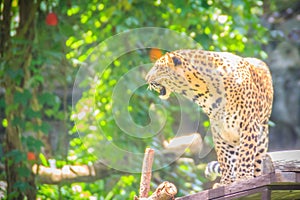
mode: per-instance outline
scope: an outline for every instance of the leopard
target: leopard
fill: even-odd
[[[262,174],[262,160],[268,150],[269,136],[269,119],[272,111],[273,95],[273,88],[270,70],[266,63],[259,59],[251,57],[242,57],[229,52],[225,52],[209,51],[197,49],[181,49],[166,53],[156,61],[145,77],[149,89],[158,92],[161,99],[168,99],[172,93],[180,94],[199,105],[203,111],[209,118],[211,132],[218,163],[220,164],[221,177],[220,181],[214,185],[214,188],[228,185],[232,183],[257,177]]]

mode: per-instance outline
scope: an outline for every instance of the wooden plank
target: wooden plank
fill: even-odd
[[[190,195],[183,197],[176,198],[176,200],[219,200],[236,199],[241,198],[242,200],[246,199],[244,200],[250,199],[248,200],[254,200],[256,199],[261,200],[262,194],[264,192],[268,190],[266,187],[264,188],[255,188],[249,191],[246,190],[239,192],[231,194],[224,195],[224,192],[222,196],[219,192],[221,191],[211,190],[206,190],[206,191],[195,194]],[[247,197],[247,198],[244,197],[248,196]]]
[[[269,152],[268,154],[271,158],[275,169],[281,171],[296,171],[300,172],[300,150],[295,150],[291,151],[287,151]]]
[[[209,198],[214,199],[212,198],[217,198],[224,197],[227,195],[232,195],[238,193],[242,193],[245,191],[250,193],[248,194],[252,193],[251,190],[258,188],[260,188],[271,183],[272,177],[275,174],[265,174],[267,175],[263,175],[254,179],[245,180],[234,183],[230,185],[221,187],[214,189],[209,190]]]
[[[206,200],[210,199],[208,194],[209,190],[205,190],[205,191],[194,194],[188,195],[183,197],[179,197],[175,199],[177,200],[198,200],[196,199],[202,200]]]
[[[292,199],[300,199],[300,149],[295,151],[288,151],[274,152],[268,153],[269,156],[264,160],[266,168],[265,172],[262,176],[247,180],[240,181],[226,186],[208,190],[199,193],[178,198],[175,200],[227,200],[231,199],[250,200],[269,200]]]
[[[232,199],[238,199],[240,198],[245,199],[246,195],[248,198],[249,196],[251,200],[257,198],[257,199],[261,199],[261,195],[264,190],[265,189],[260,187],[258,188],[254,188],[249,190],[245,190],[237,192],[230,194],[224,195],[223,197],[215,198],[214,198],[215,200]]]
[[[275,181],[272,182],[278,182],[282,183],[289,182],[297,182],[296,175],[296,173],[294,172],[277,172],[279,173],[275,173],[275,177],[276,177]]]
[[[300,173],[297,173],[296,178],[296,182],[300,182]]]
[[[285,160],[286,161],[291,161],[295,160],[296,161],[300,161],[300,150],[289,150],[287,151],[282,151],[270,152],[266,153],[271,157],[273,161]]]
[[[224,200],[236,198],[247,199],[251,200],[258,199],[271,199],[273,200],[273,196],[277,198],[276,196],[284,195],[288,195],[290,192],[287,191],[299,190],[299,193],[295,191],[292,195],[300,195],[300,183],[299,179],[300,173],[296,172],[278,172],[274,173],[266,174],[256,178],[242,181],[234,183],[230,185],[204,191],[196,194],[190,195],[184,197],[176,198],[176,200],[189,200],[204,199],[211,200],[209,199],[218,200]]]
[[[261,195],[261,199],[266,200],[271,200],[271,192],[268,188],[264,188],[264,189]]]
[[[274,185],[271,185],[267,186],[269,190],[275,191],[278,190],[300,190],[300,183],[289,183],[291,184],[282,185],[278,184]]]

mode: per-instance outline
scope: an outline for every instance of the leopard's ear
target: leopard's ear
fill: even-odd
[[[174,69],[175,66],[173,61],[172,56],[170,53],[166,53],[166,62],[167,62],[169,67],[173,67]]]

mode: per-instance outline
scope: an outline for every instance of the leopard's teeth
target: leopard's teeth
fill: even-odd
[[[150,92],[153,88],[152,84],[149,83],[147,89],[148,90],[150,90]]]

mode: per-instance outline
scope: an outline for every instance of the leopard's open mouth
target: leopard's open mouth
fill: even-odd
[[[166,87],[156,82],[151,82],[149,85],[148,89],[152,90],[152,89],[158,92],[159,93],[159,97],[162,99],[166,99],[169,98],[170,92],[168,91]]]

